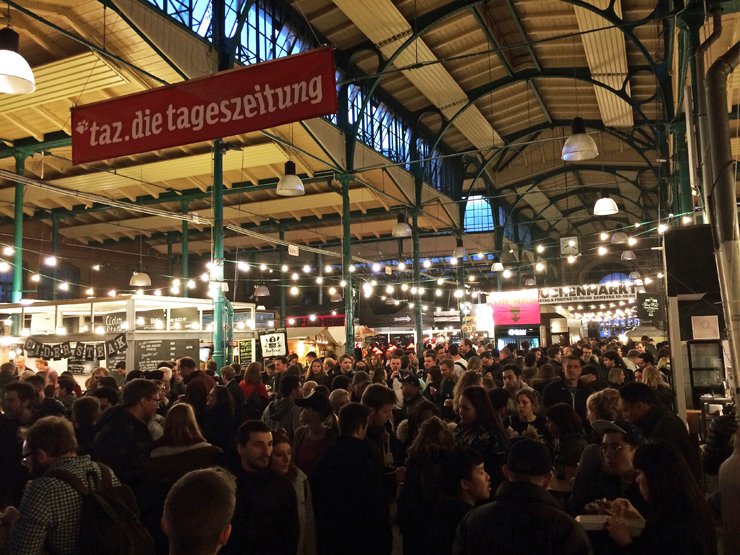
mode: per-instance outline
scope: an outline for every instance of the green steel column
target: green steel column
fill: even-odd
[[[58,294],[58,247],[59,225],[59,218],[55,216],[52,219],[52,255],[56,261],[55,265],[53,266],[52,273],[53,280],[52,287],[52,300],[57,300]]]
[[[14,230],[14,259],[12,293],[12,302],[17,303],[21,301],[23,290],[22,256],[23,250],[23,221],[24,185],[20,183],[15,184]],[[16,168],[16,174],[22,176],[25,169],[25,156],[21,154],[15,154]],[[19,315],[12,315],[12,321],[11,332],[14,336],[20,332],[20,326]]]
[[[181,258],[181,297],[188,297],[189,266],[188,239],[188,221],[184,220],[182,222],[182,235]],[[189,201],[182,201],[182,214],[187,216],[189,209]]]
[[[674,134],[675,148],[678,155],[679,169],[676,186],[674,190],[677,198],[674,204],[675,213],[679,213],[684,214],[693,212],[693,200],[691,190],[688,154],[688,150],[686,142],[685,126],[677,126]]]
[[[414,210],[412,216],[412,225],[414,280],[414,285],[420,290],[422,286],[421,275],[420,250],[420,241],[418,223],[419,210]],[[414,301],[417,341],[416,345],[417,351],[417,357],[423,361],[423,311],[422,307],[423,301],[423,297],[420,293]]]
[[[167,263],[166,272],[169,277],[173,276],[173,264],[172,241],[172,237],[170,233],[167,233]],[[186,287],[186,284],[180,284],[184,287]]]
[[[234,315],[232,303],[224,295],[224,301],[226,305],[226,326],[227,332],[226,336],[227,344],[227,355],[226,360],[229,365],[234,359],[232,342],[233,340],[233,331],[234,327],[233,322],[233,315]]]
[[[458,263],[457,270],[457,282],[458,280],[457,288],[463,292],[462,297],[459,298],[459,309],[461,326],[465,318],[464,308],[466,300],[465,291],[465,287],[464,270],[463,265],[465,257],[461,257]],[[466,334],[462,332],[461,328],[461,338],[465,338]]]
[[[346,283],[344,295],[345,303],[345,323],[346,331],[345,352],[353,352],[354,348],[354,325],[353,300],[352,273],[348,270],[352,264],[351,243],[350,198],[349,197],[349,184],[352,176],[344,174],[338,177],[342,185],[343,209],[343,215],[342,219],[343,229],[343,276]]]
[[[225,299],[221,287],[224,282],[224,250],[223,203],[223,149],[221,140],[217,138],[214,142],[214,181],[213,210],[214,228],[213,232],[214,244],[214,258],[211,273],[210,283],[216,283],[214,306],[214,348],[213,357],[219,369],[225,365],[224,338],[224,319]]]
[[[287,313],[286,296],[286,272],[282,271],[282,267],[285,263],[285,251],[286,247],[280,244],[279,249],[280,276],[280,293],[279,297],[280,303],[280,327],[285,328],[287,324],[287,318],[286,311]],[[281,240],[284,240],[285,232],[285,228],[281,225],[279,229],[279,236]]]

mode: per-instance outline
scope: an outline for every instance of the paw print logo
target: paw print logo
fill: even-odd
[[[86,132],[89,127],[88,122],[87,120],[82,120],[77,124],[76,129],[79,134],[82,134]]]

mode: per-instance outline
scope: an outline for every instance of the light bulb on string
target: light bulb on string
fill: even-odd
[[[423,266],[427,269],[431,267],[431,261],[428,259],[424,261]]]

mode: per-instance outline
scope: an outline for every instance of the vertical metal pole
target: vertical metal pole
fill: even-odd
[[[345,304],[345,325],[346,329],[345,352],[353,352],[355,340],[354,333],[353,297],[352,274],[349,269],[352,264],[351,243],[350,198],[349,197],[349,184],[352,177],[345,174],[338,177],[342,185],[343,209],[342,223],[343,225],[343,275],[346,285],[344,294]]]
[[[457,270],[457,275],[458,289],[463,293],[459,300],[458,306],[460,315],[461,329],[461,339],[466,337],[466,335],[462,330],[462,324],[464,320],[465,313],[464,312],[464,308],[466,300],[465,293],[465,289],[464,270],[463,265],[465,258],[464,256],[459,259]]]
[[[227,355],[226,359],[227,363],[231,363],[234,360],[232,343],[233,339],[233,331],[234,327],[233,322],[233,306],[231,302],[224,296],[224,300],[226,305],[226,326],[227,332],[226,336],[227,342]]]
[[[286,285],[286,272],[282,271],[282,267],[285,263],[285,253],[286,247],[280,244],[279,249],[280,275],[280,292],[279,296],[280,302],[280,328],[285,328],[287,324],[287,320]],[[285,230],[282,224],[279,229],[279,236],[281,240],[284,240]]]
[[[213,268],[211,272],[211,283],[216,282],[214,308],[214,350],[213,357],[219,369],[225,365],[224,338],[224,317],[225,299],[221,287],[224,282],[224,250],[223,203],[223,148],[221,139],[215,139],[214,144],[214,184],[213,207],[214,228],[213,232],[214,242],[214,253]]]
[[[315,261],[317,268],[317,276],[322,278],[323,282],[323,275],[324,271],[323,262],[323,255],[316,252]],[[319,284],[318,291],[318,304],[319,306],[323,305],[323,284]]]
[[[59,218],[55,216],[52,219],[52,255],[57,262],[53,267],[52,274],[53,279],[52,288],[52,300],[57,300],[58,296],[58,247],[59,225]]]
[[[12,293],[12,303],[18,303],[22,299],[23,285],[23,273],[22,263],[23,241],[23,221],[24,185],[20,183],[15,184],[14,229],[14,259]],[[20,154],[15,154],[16,170],[16,175],[23,176],[25,169],[25,156]],[[21,324],[19,315],[15,314],[12,318],[11,332],[14,336],[20,333]]]
[[[189,265],[188,238],[188,220],[182,220],[182,230],[181,263],[181,297],[188,297]],[[182,214],[187,216],[189,209],[189,201],[182,201]]]
[[[421,276],[420,247],[420,235],[418,225],[418,210],[415,209],[412,214],[412,229],[413,251],[414,284],[417,289],[421,289],[422,285]],[[414,301],[415,316],[417,343],[416,341],[417,357],[423,361],[423,349],[424,345],[423,336],[423,297],[420,293]]]
[[[166,272],[168,276],[173,277],[173,263],[172,242],[172,238],[170,234],[171,233],[167,233],[167,263]],[[181,284],[182,286],[186,286],[186,284]]]

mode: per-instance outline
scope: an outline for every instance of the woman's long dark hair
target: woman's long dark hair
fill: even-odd
[[[488,394],[484,388],[480,386],[470,386],[465,389],[462,394],[473,406],[476,412],[476,417],[475,426],[481,426],[490,431],[494,432],[501,437],[505,443],[508,439],[500,419],[494,409]]]
[[[717,551],[716,535],[713,518],[703,492],[693,475],[683,457],[674,446],[663,442],[655,442],[638,446],[633,458],[633,465],[636,470],[643,472],[647,480],[649,513],[646,521],[658,526],[670,518],[678,520],[681,526],[692,528],[691,536],[701,543],[703,555],[714,555]]]

